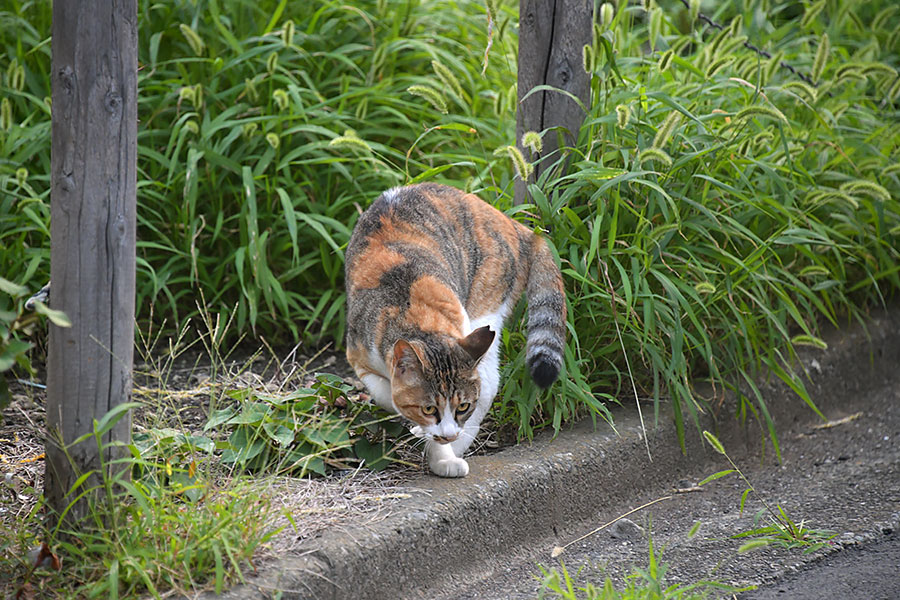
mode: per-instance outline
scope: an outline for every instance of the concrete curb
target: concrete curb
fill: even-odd
[[[448,568],[458,574],[474,567],[497,563],[497,558],[525,551],[526,547],[556,539],[585,527],[581,523],[594,517],[601,509],[620,504],[627,509],[653,482],[678,480],[678,475],[713,455],[703,444],[695,427],[686,424],[687,457],[679,451],[674,425],[667,421],[649,433],[653,461],[648,461],[638,418],[627,408],[614,412],[617,435],[601,422],[595,430],[586,422],[551,439],[547,435],[528,445],[516,446],[494,455],[471,458],[471,474],[463,480],[445,480],[428,476],[408,487],[421,490],[399,506],[402,511],[376,524],[354,530],[332,531],[308,542],[305,555],[281,559],[252,580],[225,593],[222,597],[235,599],[268,598],[274,590],[283,590],[283,598],[380,600],[424,596],[443,585]],[[900,363],[900,309],[874,315],[864,328],[858,324],[826,335],[829,350],[805,352],[799,359],[809,376],[807,388],[819,408],[827,414],[847,393],[861,395],[884,382]],[[718,422],[704,416],[701,427],[716,431],[734,459],[758,450],[761,437],[755,421],[741,425],[726,406]],[[815,414],[778,379],[759,385],[778,428],[800,419],[813,422]]]

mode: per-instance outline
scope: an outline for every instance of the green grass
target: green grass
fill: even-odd
[[[547,170],[530,188],[529,204],[512,207],[513,165],[506,148],[514,143],[516,7],[514,2],[483,3],[462,0],[326,2],[220,0],[139,4],[138,319],[141,330],[153,325],[177,332],[201,309],[236,315],[224,337],[251,336],[274,342],[343,340],[342,252],[358,213],[386,186],[433,179],[469,188],[545,234],[559,256],[569,296],[569,340],[562,383],[539,395],[523,369],[521,327],[503,334],[507,366],[495,416],[528,437],[539,427],[555,428],[585,413],[607,417],[605,402],[637,395],[655,399],[655,419],[673,418],[680,433],[716,402],[696,395],[691,381],[706,379],[739,395],[739,416],[758,420],[778,450],[777,432],[756,381],[760,372],[785,381],[815,411],[815,402],[792,365],[797,345],[821,346],[820,327],[863,318],[868,307],[889,302],[900,285],[900,170],[898,102],[899,14],[887,0],[858,4],[834,0],[809,6],[793,1],[751,0],[699,5],[726,29],[715,31],[674,0],[651,6],[617,1],[606,8],[585,62],[591,71],[591,100],[576,146],[541,160],[569,167]],[[9,1],[0,15],[0,82],[4,98],[0,123],[0,213],[14,216],[0,222],[0,271],[13,283],[37,290],[49,272],[49,3]],[[812,78],[813,87],[779,65],[781,59]],[[0,294],[0,311],[16,312],[19,301]],[[741,44],[744,37],[776,58],[762,57]]]
[[[734,473],[738,475],[747,487],[741,496],[739,508],[742,515],[746,502],[751,493],[759,497],[763,506],[754,517],[754,528],[734,535],[733,538],[752,538],[740,547],[740,553],[771,544],[778,545],[788,549],[803,548],[804,553],[811,553],[825,546],[836,536],[836,532],[828,530],[809,529],[805,525],[805,521],[796,522],[791,518],[780,504],[776,504],[776,510],[760,495],[749,480],[726,452],[721,442],[710,432],[704,430],[703,435],[715,451],[725,456],[732,468],[712,474],[699,483],[699,486]]]
[[[25,514],[18,514],[12,536],[0,536],[0,584],[23,595],[58,598],[159,596],[170,589],[184,594],[206,588],[221,592],[226,585],[245,580],[245,573],[253,569],[252,559],[260,548],[278,532],[272,521],[277,512],[268,498],[244,479],[207,479],[208,472],[191,472],[171,463],[172,456],[139,449],[136,445],[128,444],[129,454],[78,478],[66,498],[87,500],[86,519],[76,523],[71,519],[47,519],[42,499]],[[108,448],[101,443],[104,433],[135,404],[124,404],[94,423],[93,432],[83,436],[85,442],[99,445],[102,457]],[[47,565],[36,568],[28,550],[44,543],[64,568],[55,570]],[[36,490],[22,490],[27,495],[37,495]]]
[[[570,574],[564,563],[560,561],[559,568],[547,568],[540,566],[542,588],[539,598],[546,599],[575,600],[701,600],[707,598],[723,597],[725,593],[733,594],[755,588],[739,588],[711,580],[687,584],[670,583],[665,579],[670,565],[662,561],[662,551],[654,548],[652,537],[648,537],[648,562],[646,567],[632,567],[631,571],[625,578],[624,586],[617,585],[609,576],[605,577],[602,584],[598,585],[589,582],[579,586],[576,580],[582,573]]]
[[[738,2],[716,4],[712,17],[726,25],[725,34],[709,31],[677,2],[646,12],[640,5],[620,3],[607,30],[599,26],[593,47],[591,108],[565,172],[550,169],[530,187],[531,205],[514,210],[544,232],[558,252],[567,282],[570,310],[569,382],[557,387],[555,399],[532,402],[517,353],[521,340],[507,346],[513,357],[503,397],[529,398],[503,413],[527,432],[528,423],[559,426],[591,397],[631,398],[632,372],[639,396],[654,398],[657,419],[671,412],[680,434],[729,389],[739,395],[739,416],[757,418],[779,452],[777,433],[756,380],[761,373],[782,380],[816,411],[815,403],[793,363],[797,346],[822,347],[820,327],[863,318],[869,306],[886,304],[900,286],[900,178],[900,120],[897,78],[900,16],[886,3],[826,3],[820,15],[801,28],[796,22],[803,14],[800,3]],[[816,67],[819,86],[815,89],[728,37],[728,25],[804,73]],[[717,398],[699,398],[691,384],[698,378],[712,380]],[[831,49],[823,55],[819,45],[827,33]],[[656,51],[646,53],[651,29]]]

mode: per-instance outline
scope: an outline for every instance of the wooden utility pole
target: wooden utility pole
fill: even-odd
[[[51,307],[66,312],[73,325],[68,329],[50,325],[47,388],[47,425],[45,495],[51,508],[60,514],[74,499],[66,496],[79,475],[100,469],[100,456],[94,439],[70,447],[78,436],[92,431],[94,421],[130,398],[134,335],[137,118],[137,0],[54,0],[52,32],[51,260]],[[105,437],[104,441],[130,441],[131,417],[127,414]],[[85,504],[82,500],[71,509],[66,523],[75,524],[85,513]],[[105,461],[116,455],[106,452]]]
[[[520,0],[518,62],[518,100],[516,136],[518,146],[529,160],[537,160],[521,144],[522,134],[528,131],[541,132],[549,128],[562,127],[565,131],[564,140],[566,145],[573,145],[585,115],[576,102],[562,93],[551,91],[535,92],[523,102],[523,98],[536,86],[547,85],[569,92],[578,98],[587,106],[589,101],[590,79],[583,69],[583,46],[592,43],[593,25],[593,2],[589,0]],[[551,155],[559,149],[557,130],[550,130],[544,135],[541,156]],[[532,177],[536,178],[557,159],[558,155],[538,164]],[[517,203],[525,201],[525,183],[517,180],[515,194]]]

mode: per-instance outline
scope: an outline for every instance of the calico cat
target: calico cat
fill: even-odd
[[[561,274],[544,239],[475,196],[445,185],[419,184],[385,191],[359,218],[346,251],[347,328],[347,358],[376,403],[408,420],[412,433],[426,439],[426,455],[431,472],[443,477],[462,477],[468,474],[468,463],[461,458],[474,439],[499,387],[499,330],[525,290],[529,306],[526,361],[535,384],[546,389],[556,380],[562,364],[565,341],[566,306]]]

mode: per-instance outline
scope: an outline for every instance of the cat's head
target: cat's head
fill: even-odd
[[[391,387],[393,402],[400,415],[414,424],[414,430],[439,443],[448,443],[454,441],[462,431],[462,426],[475,409],[478,401],[481,381],[477,370],[478,364],[489,348],[496,334],[486,326],[477,329],[462,339],[432,338],[426,341],[399,339],[393,347]]]

